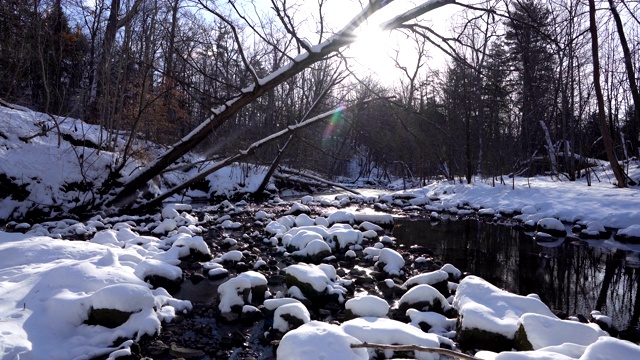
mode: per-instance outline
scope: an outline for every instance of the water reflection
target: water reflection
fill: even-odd
[[[616,327],[620,329],[638,325],[640,314],[639,269],[629,259],[637,259],[637,252],[626,251],[613,248],[616,244],[609,241],[562,241],[538,244],[530,236],[509,226],[477,221],[472,219],[460,220],[447,220],[434,224],[427,220],[396,219],[394,234],[399,242],[409,245],[418,244],[431,248],[442,261],[451,263],[462,270],[480,276],[499,287],[518,294],[536,293],[551,308],[571,314],[582,314],[588,317],[590,311],[596,309],[611,317]]]

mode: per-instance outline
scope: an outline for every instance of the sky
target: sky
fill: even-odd
[[[421,3],[420,1],[411,1],[397,0],[380,10],[370,18],[368,22],[362,25],[359,33],[360,39],[353,44],[345,51],[345,55],[352,58],[351,63],[355,72],[361,76],[372,75],[386,85],[393,85],[403,74],[395,65],[396,50],[401,49],[398,58],[401,65],[410,69],[414,67],[417,59],[414,49],[415,45],[407,36],[397,31],[380,31],[378,25],[412,8]],[[355,0],[327,0],[323,7],[323,15],[325,23],[325,32],[338,31],[361,11],[363,1]],[[300,34],[313,44],[318,43],[317,28],[320,17],[316,1],[298,1],[287,1],[287,4],[295,23],[300,24]],[[447,5],[425,14],[418,18],[421,24],[430,26],[439,33],[447,34],[450,29],[451,20],[460,9],[457,5]],[[437,69],[445,68],[446,55],[434,47],[430,47],[428,66]],[[257,11],[272,13],[270,0],[254,0]],[[244,9],[253,12],[253,6],[245,5]]]

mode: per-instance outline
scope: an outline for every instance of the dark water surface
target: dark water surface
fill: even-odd
[[[632,326],[637,326],[640,315],[639,268],[637,252],[620,250],[615,247],[625,248],[626,245],[607,240],[578,241],[570,238],[552,243],[538,243],[525,233],[509,225],[478,221],[474,219],[456,220],[449,219],[436,223],[426,220],[401,219],[396,219],[393,234],[399,243],[410,245],[417,244],[428,247],[436,252],[436,258],[452,264],[462,271],[477,275],[497,286],[511,292],[523,295],[535,293],[552,309],[563,311],[570,315],[581,314],[588,317],[591,311],[596,309],[611,317],[615,326],[620,330]]]

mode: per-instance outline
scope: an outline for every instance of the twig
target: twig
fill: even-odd
[[[453,357],[458,359],[469,360],[479,360],[479,358],[462,353],[447,349],[439,348],[427,347],[416,345],[397,345],[377,344],[365,342],[361,344],[351,344],[351,348],[370,348],[383,350],[404,351],[417,351],[433,353],[445,355]]]

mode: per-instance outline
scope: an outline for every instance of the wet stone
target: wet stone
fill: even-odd
[[[180,358],[189,359],[197,359],[202,358],[206,355],[202,350],[193,349],[177,346],[176,344],[172,344],[169,353],[171,356]]]

